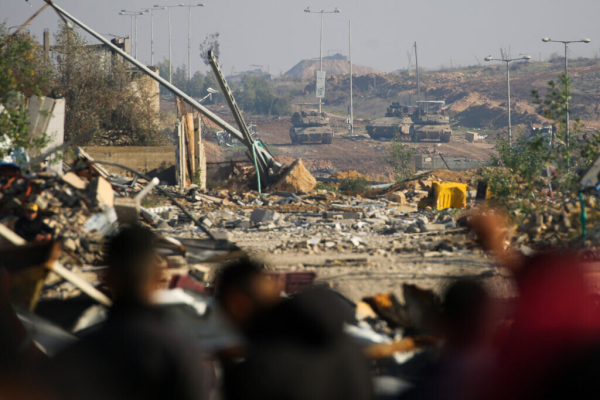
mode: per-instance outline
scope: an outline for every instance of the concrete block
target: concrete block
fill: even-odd
[[[116,212],[119,223],[129,224],[133,224],[137,223],[139,218],[140,210],[138,202],[131,198],[114,198],[114,208]]]
[[[337,212],[327,211],[322,213],[323,219],[343,219],[344,212]]]
[[[359,219],[362,217],[361,212],[351,211],[346,211],[344,212],[343,213],[343,219]]]
[[[465,137],[466,140],[470,142],[474,142],[478,140],[478,133],[476,132],[466,132]]]
[[[70,172],[68,173],[63,175],[61,179],[66,183],[70,185],[76,189],[83,190],[86,188],[86,182],[75,174],[76,173]]]
[[[280,216],[278,213],[271,210],[259,209],[255,209],[252,213],[250,218],[252,222],[256,224],[260,223],[264,223],[274,221],[276,221]]]
[[[391,193],[390,192],[387,196],[387,200],[401,204],[406,204],[406,197],[404,193],[400,191]]]
[[[95,201],[100,204],[104,204],[108,207],[112,207],[114,204],[114,193],[111,184],[105,179],[101,177],[97,177],[92,179],[88,188]]]

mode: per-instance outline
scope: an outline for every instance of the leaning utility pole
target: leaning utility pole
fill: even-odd
[[[417,93],[419,97],[420,95],[420,84],[419,69],[418,62],[417,47],[417,43],[416,41],[414,42],[415,56],[416,67],[417,81]]]
[[[181,98],[217,125],[221,127],[245,145],[252,155],[252,159],[258,164],[257,173],[261,173],[261,171],[267,171],[271,168],[275,173],[279,173],[282,167],[280,163],[276,161],[266,147],[259,145],[255,145],[257,142],[250,141],[242,132],[232,126],[217,115],[200,104],[181,90],[173,85],[128,54],[124,52],[98,33],[52,2],[51,6],[63,17],[64,17],[80,27],[116,53],[135,66],[151,78],[159,83]],[[269,177],[268,172],[263,176],[261,176],[261,181],[269,183]],[[51,4],[51,0],[43,0],[47,2]]]

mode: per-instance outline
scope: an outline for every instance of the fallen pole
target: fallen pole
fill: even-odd
[[[112,301],[103,293],[98,290],[89,283],[79,276],[66,268],[59,262],[55,261],[48,269],[52,271],[65,280],[72,284],[84,293],[101,304],[108,307],[112,306]]]
[[[266,167],[270,167],[281,168],[281,164],[274,160],[268,151],[259,146],[253,146],[244,136],[241,132],[179,89],[119,48],[106,39],[101,35],[74,17],[50,0],[43,0],[55,9],[57,13],[73,22],[112,50],[137,67],[144,73],[164,86],[176,95],[180,97],[190,105],[204,115],[210,120],[225,130],[245,145],[251,153],[254,147],[267,162]]]

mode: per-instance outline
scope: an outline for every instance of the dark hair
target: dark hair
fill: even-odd
[[[247,257],[245,257],[226,264],[219,273],[216,280],[216,297],[220,302],[226,294],[232,290],[241,290],[245,292],[248,292],[250,288],[250,281],[261,273],[263,269],[261,265],[255,261]]]
[[[157,237],[148,229],[140,226],[129,226],[121,229],[119,233],[110,239],[105,260],[109,268],[109,271],[113,278],[118,281],[119,285],[126,288],[133,288],[145,283],[151,274],[152,264],[148,263],[148,257],[154,253],[154,245]]]
[[[453,325],[466,327],[477,323],[479,319],[485,311],[488,299],[488,295],[485,289],[480,283],[470,279],[461,279],[452,283],[446,290],[443,301],[443,309],[442,316],[444,321]]]

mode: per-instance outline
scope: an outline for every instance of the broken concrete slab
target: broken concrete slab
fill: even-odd
[[[136,224],[138,220],[140,213],[140,208],[139,204],[135,199],[122,197],[114,198],[114,208],[116,212],[119,222],[127,224]]]
[[[388,194],[386,197],[389,201],[395,202],[401,204],[406,204],[406,196],[403,192],[399,191],[395,192],[393,192]]]
[[[114,204],[114,192],[110,183],[105,179],[101,177],[96,177],[98,178],[93,178],[90,182],[88,189],[94,199],[97,203],[106,205],[108,207],[112,207]]]
[[[115,228],[118,218],[115,209],[112,207],[102,212],[93,215],[85,222],[84,229],[88,232],[98,232],[103,235],[107,235],[111,233]]]
[[[76,189],[83,190],[86,188],[86,182],[74,173],[70,172],[64,175],[63,175],[61,179],[66,183],[70,185],[74,188]]]
[[[256,224],[261,223],[265,223],[275,221],[280,218],[280,214],[274,211],[265,209],[255,209],[252,213],[250,217],[251,222]]]
[[[421,231],[426,232],[434,232],[443,231],[447,229],[445,224],[437,223],[431,223],[427,224],[423,224],[421,227]]]

